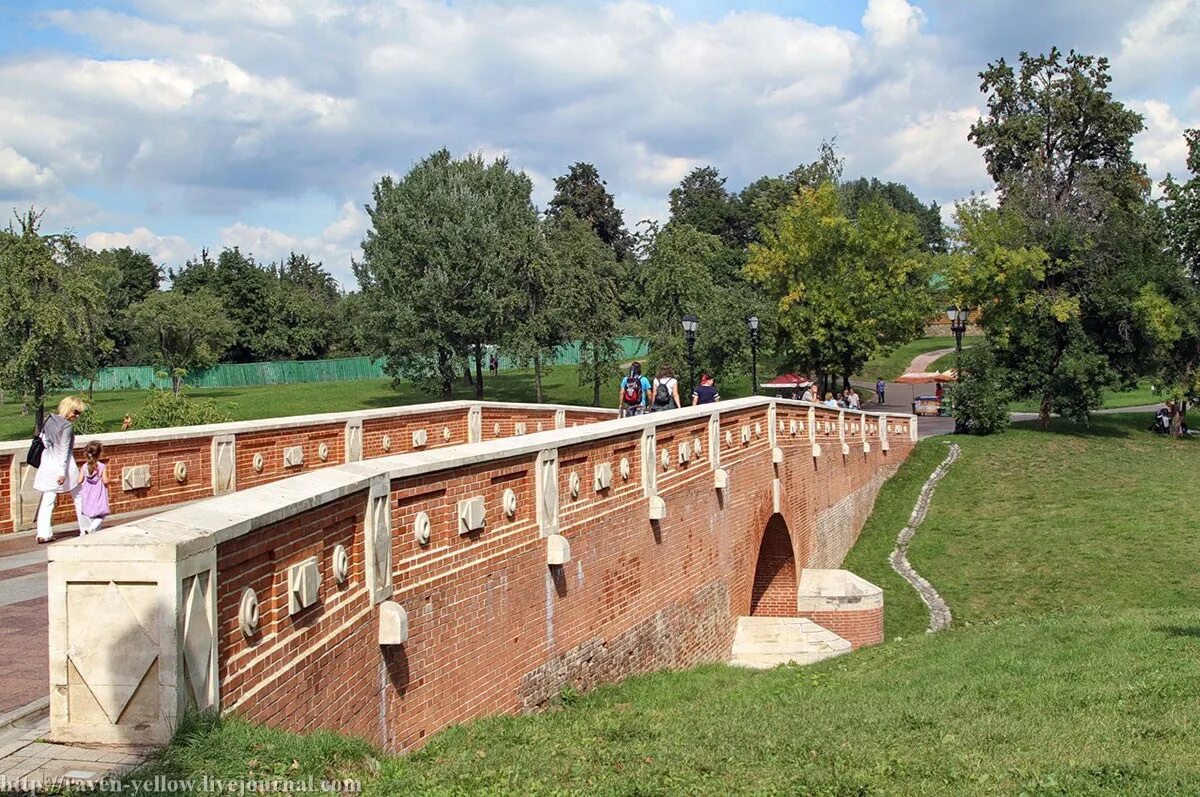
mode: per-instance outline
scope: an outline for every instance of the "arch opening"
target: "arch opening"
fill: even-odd
[[[791,539],[786,523],[781,515],[773,514],[769,521],[760,545],[754,575],[750,611],[751,616],[795,617],[798,613],[797,606],[798,573]]]

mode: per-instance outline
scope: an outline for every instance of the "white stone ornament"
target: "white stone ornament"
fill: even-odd
[[[726,430],[725,435],[725,441],[726,445],[732,445],[733,441],[733,436],[731,430]]]
[[[714,486],[716,490],[726,491],[729,487],[729,475],[728,471],[722,468],[717,468],[714,472]]]
[[[344,545],[338,544],[334,549],[332,556],[332,572],[337,583],[341,584],[345,582],[348,577],[349,567],[349,556],[347,550]]]
[[[822,449],[820,443],[813,443],[812,448],[812,457],[817,458],[821,457],[822,453]]]
[[[778,465],[783,464],[784,460],[784,453],[783,449],[779,447],[772,448],[772,460],[773,464]]]
[[[151,482],[151,477],[149,465],[139,465],[122,468],[122,491],[130,491],[142,489],[149,487]]]
[[[304,454],[302,446],[291,446],[285,448],[283,454],[283,461],[284,467],[295,467],[302,466],[304,462]]]
[[[392,446],[392,442],[390,434],[384,434],[381,439],[381,445],[382,449],[386,452],[390,452]]]
[[[761,437],[762,433],[762,429],[761,424],[756,422],[754,426],[754,433],[755,437]]]
[[[789,431],[792,436],[796,435],[798,430],[798,424],[796,420],[791,420],[789,426]]]
[[[316,603],[320,585],[318,563],[316,557],[311,557],[288,568],[288,586],[289,614],[295,614]]]
[[[581,486],[581,480],[577,472],[572,472],[569,477],[569,491],[572,498],[575,499],[579,497]]]
[[[748,444],[751,439],[751,427],[748,425],[743,425],[741,428],[741,441],[743,445]]]
[[[263,455],[261,452],[255,454],[252,459],[252,466],[255,471],[261,473],[263,470],[265,464]]]
[[[185,461],[176,461],[173,470],[175,480],[181,484],[186,481],[188,470],[187,465]]]
[[[667,512],[665,502],[660,496],[654,495],[649,498],[649,519],[652,521],[660,521],[666,518]]]
[[[428,442],[428,431],[422,428],[412,431],[412,444],[414,448],[418,448],[426,446]]]
[[[485,508],[483,496],[477,496],[472,498],[459,501],[457,506],[459,522],[459,534],[464,535],[483,529],[485,522]]]
[[[664,447],[661,451],[660,456],[661,467],[665,470],[670,468],[670,455],[668,447]]]
[[[431,536],[431,523],[428,514],[424,512],[420,512],[414,517],[413,528],[413,535],[415,540],[418,544],[423,546],[429,543]]]
[[[318,447],[318,455],[319,459],[323,462],[328,460],[329,454],[329,446],[325,443],[321,443]]]
[[[691,448],[690,443],[685,442],[680,445],[678,452],[678,460],[680,465],[686,464],[691,459]]]
[[[610,464],[606,462],[596,465],[594,472],[594,487],[596,492],[601,492],[610,488],[612,484],[612,468]]]
[[[571,559],[571,550],[569,542],[566,538],[558,534],[552,534],[547,537],[547,564],[553,566],[559,566],[567,564]]]
[[[395,601],[387,600],[379,604],[379,642],[380,646],[402,645],[407,642],[409,634],[409,622],[406,610]]]
[[[238,613],[239,626],[244,636],[248,638],[254,635],[258,630],[260,618],[259,603],[255,591],[249,587],[245,587],[241,594]]]
[[[623,481],[628,481],[631,474],[631,467],[629,459],[627,457],[623,457],[619,463],[620,474]]]
[[[442,432],[443,440],[449,442],[452,437],[452,432],[449,426],[444,426]]]
[[[514,427],[514,431],[516,435],[522,435],[526,434],[527,427],[525,422],[517,422]]]
[[[502,496],[502,503],[504,514],[510,519],[514,517],[517,509],[517,500],[516,493],[510,488],[505,490]]]
[[[502,428],[500,422],[495,422],[493,428],[494,437],[495,436],[499,437],[502,433]]]
[[[692,446],[693,450],[696,455],[701,455],[703,450],[702,447],[702,440],[698,437],[693,440]]]

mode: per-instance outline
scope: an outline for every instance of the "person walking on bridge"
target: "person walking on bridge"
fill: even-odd
[[[74,396],[67,396],[60,401],[57,413],[51,413],[38,433],[44,446],[34,479],[33,488],[42,494],[36,518],[36,539],[39,544],[52,542],[54,538],[52,530],[52,515],[59,493],[69,493],[75,504],[77,521],[82,534],[89,524],[83,515],[79,497],[79,470],[73,454],[74,437],[73,422],[83,413],[85,406],[82,400]]]

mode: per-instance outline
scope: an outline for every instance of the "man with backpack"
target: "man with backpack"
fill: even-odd
[[[619,395],[619,408],[621,418],[639,414],[644,411],[648,403],[651,386],[649,381],[641,372],[641,363],[634,361],[631,366],[630,373],[621,380]]]

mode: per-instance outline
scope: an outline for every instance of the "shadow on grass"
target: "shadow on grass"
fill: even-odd
[[[1126,439],[1147,428],[1152,418],[1144,418],[1139,415],[1129,416],[1105,416],[1093,415],[1088,423],[1076,423],[1059,418],[1052,418],[1045,434],[1067,436],[1079,438],[1109,438]],[[1013,422],[1012,428],[1039,432],[1037,419]]]
[[[1170,626],[1159,626],[1158,629],[1164,632],[1167,636],[1176,637],[1183,637],[1200,638],[1200,626],[1181,626],[1174,625]]]

